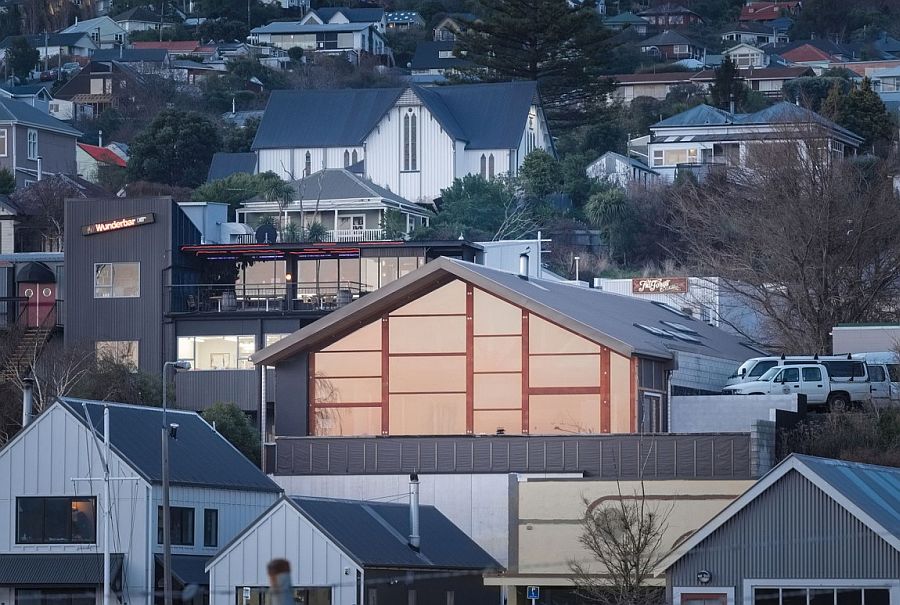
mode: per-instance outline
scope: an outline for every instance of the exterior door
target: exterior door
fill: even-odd
[[[27,327],[38,327],[55,322],[55,318],[49,317],[54,314],[56,298],[56,284],[49,283],[43,284],[23,282],[19,284],[19,297],[26,299],[23,303],[25,307],[22,319]]]
[[[800,392],[807,396],[808,403],[816,404],[825,403],[827,400],[827,391],[822,370],[820,367],[805,367],[801,369],[801,377]]]
[[[870,388],[873,402],[877,405],[886,405],[891,403],[891,383],[883,365],[869,365],[867,366],[870,383]]]
[[[680,596],[680,605],[727,605],[727,594],[723,593],[682,593]]]
[[[796,367],[785,367],[779,374],[774,381],[782,386],[781,391],[785,394],[800,393],[800,369]]]

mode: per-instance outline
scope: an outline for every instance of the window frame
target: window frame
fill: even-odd
[[[39,143],[38,130],[33,128],[29,128],[26,135],[27,147],[27,159],[32,160],[37,160],[39,156]]]
[[[891,596],[900,592],[900,580],[867,579],[782,579],[768,578],[770,579],[743,579],[743,599],[744,605],[755,605],[754,593],[756,589],[784,589],[797,588],[814,589],[821,588],[870,590],[875,589],[887,589]],[[683,592],[698,592],[692,589],[684,589]],[[863,605],[865,597],[863,594]]]
[[[0,153],[0,157],[8,157],[8,130],[5,128],[0,128],[0,139],[2,139],[2,153]]]
[[[94,299],[100,299],[131,298],[140,298],[141,294],[141,262],[124,261],[126,262],[101,262],[93,264],[94,272],[93,277]],[[121,265],[134,265],[137,269],[136,294],[130,295],[116,295],[115,271],[115,267]],[[111,268],[109,285],[97,285],[97,271],[100,266],[108,266]],[[98,288],[108,288],[110,293],[108,296],[98,296]]]
[[[182,530],[178,541],[172,536],[170,542],[172,546],[194,546],[196,541],[196,513],[193,507],[170,506],[169,510],[170,514],[170,536],[176,526],[172,522],[173,517],[178,513],[183,514],[189,510],[190,527],[189,538],[189,542],[182,541],[185,533],[182,519]],[[157,527],[157,545],[164,544],[163,523],[163,507],[158,504]]]
[[[187,361],[191,363],[191,367],[189,371],[232,371],[238,370],[247,371],[253,371],[253,364],[249,362],[249,357],[259,350],[257,347],[256,336],[251,334],[225,334],[223,335],[190,335],[178,336],[176,339],[176,354],[179,361]],[[197,338],[220,338],[224,339],[231,338],[235,339],[235,349],[229,353],[234,355],[234,367],[212,368],[199,368],[197,362]],[[190,357],[184,356],[180,354],[180,347],[183,340],[190,340],[192,349]],[[241,339],[252,341],[253,347],[253,352],[245,355],[241,355]],[[246,362],[247,367],[241,367],[241,361]]]
[[[139,340],[99,340],[95,341],[95,354],[99,357],[103,353],[109,354],[118,361],[126,361],[133,366],[133,371],[137,371],[139,364],[140,345]],[[108,349],[105,351],[100,349]]]
[[[81,544],[97,544],[97,496],[15,496],[15,545],[42,545]],[[69,500],[69,510],[73,501],[91,501],[93,512],[93,540],[82,540],[76,541],[72,540],[72,520],[70,515],[68,519],[68,541],[49,541],[44,538],[46,531],[46,500]],[[19,505],[19,500],[40,500],[43,504],[41,514],[41,538],[37,540],[21,540]]]
[[[214,508],[203,508],[203,546],[206,548],[217,548],[219,543],[219,521],[218,516],[219,510]],[[210,522],[211,518],[213,522],[212,527],[212,533],[210,533]]]
[[[418,114],[412,108],[408,108],[401,121],[401,172],[407,173],[419,171],[418,155]]]

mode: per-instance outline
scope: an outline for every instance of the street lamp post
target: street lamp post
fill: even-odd
[[[172,605],[171,552],[169,482],[169,450],[170,428],[167,423],[167,369],[170,365],[177,370],[190,370],[191,364],[186,361],[168,361],[163,364],[162,373],[162,407],[163,411],[162,418],[161,447],[163,518],[163,551],[164,605]],[[177,428],[176,424],[171,428]]]

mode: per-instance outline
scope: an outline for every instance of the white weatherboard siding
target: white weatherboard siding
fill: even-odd
[[[366,175],[373,182],[389,189],[404,198],[415,202],[432,200],[440,196],[441,189],[448,187],[455,177],[453,161],[454,142],[428,110],[422,105],[399,105],[389,110],[366,140]],[[403,171],[402,117],[409,114],[417,116],[417,171]]]
[[[10,554],[47,553],[102,553],[104,537],[101,513],[103,482],[72,482],[75,477],[102,476],[102,464],[90,433],[84,426],[59,406],[54,406],[18,435],[0,454],[0,552]],[[96,544],[50,544],[16,545],[16,499],[20,496],[97,496],[97,517]],[[149,485],[144,480],[111,482],[113,521],[111,536],[112,552],[125,552],[125,572],[128,578],[126,601],[134,604],[151,602],[148,592],[147,527]],[[110,477],[126,477],[137,476],[136,472],[115,454],[111,454]],[[98,590],[98,603],[102,598],[102,591]]]
[[[511,158],[510,150],[506,149],[481,149],[477,150],[466,150],[463,156],[463,170],[462,175],[469,174],[481,174],[481,160],[482,154],[485,158],[485,177],[490,178],[489,163],[489,159],[492,154],[494,157],[494,177],[509,174],[511,170],[515,172],[517,168]]]
[[[313,148],[305,149],[263,149],[258,151],[259,165],[258,171],[261,173],[270,171],[275,173],[285,180],[297,180],[306,176],[305,170],[306,164],[306,153],[310,153],[310,174],[325,168],[344,168],[344,151],[350,153],[351,161],[354,150],[357,154],[357,161],[364,160],[365,148],[360,146],[356,147],[349,147]]]
[[[327,538],[287,501],[282,501],[225,550],[210,569],[210,605],[234,605],[237,587],[265,587],[270,585],[265,565],[274,558],[285,558],[291,563],[292,585],[296,587],[332,587],[332,605],[353,605],[357,603],[356,586],[357,571],[362,572],[361,568]]]

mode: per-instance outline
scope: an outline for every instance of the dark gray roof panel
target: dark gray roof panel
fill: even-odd
[[[225,178],[233,174],[240,173],[254,174],[256,171],[256,154],[251,152],[245,153],[238,153],[216,152],[212,159],[208,173],[207,182],[211,182],[217,180]]]
[[[82,133],[65,123],[22,101],[0,97],[0,122],[11,121],[49,129],[75,137],[80,137]]]
[[[196,413],[169,409],[167,422],[179,424],[177,439],[170,441],[170,483],[224,489],[259,491],[278,493],[282,490]],[[108,405],[110,412],[111,447],[151,483],[161,483],[161,444],[162,408],[149,407],[66,398],[59,401],[87,426],[93,425],[100,436],[103,432],[103,408]],[[83,403],[87,405],[89,420],[85,417]]]
[[[136,48],[116,48],[112,49],[99,49],[94,52],[92,56],[92,60],[97,61],[118,61],[127,63],[130,62],[144,62],[163,63],[166,59],[169,52],[165,49],[154,49],[150,48],[146,49]]]
[[[385,13],[384,8],[357,8],[335,7],[324,7],[313,10],[323,21],[327,22],[340,11],[351,23],[372,23],[380,21],[384,17]]]
[[[349,200],[379,198],[392,201],[407,207],[411,210],[417,210],[425,214],[429,214],[424,209],[393,192],[351,172],[349,169],[328,169],[322,170],[302,179],[291,182],[291,186],[306,200],[316,198],[323,200]]]
[[[500,565],[470,538],[433,506],[420,505],[420,525],[421,547],[418,553],[407,545],[407,538],[410,532],[409,509],[407,504],[298,497],[290,497],[293,504],[309,519],[358,562],[365,567],[454,569],[500,569]]]
[[[834,492],[842,495],[896,538],[900,538],[900,468],[888,467],[794,454],[799,460],[833,488]]]
[[[658,35],[647,39],[641,42],[641,47],[654,46],[683,45],[690,45],[697,46],[696,44],[684,36],[674,31],[666,31]]]
[[[387,88],[379,89],[312,90],[273,91],[254,140],[253,149],[277,148],[309,148],[351,146],[359,146],[381,118],[393,106],[403,89]]]
[[[41,554],[0,554],[0,586],[40,586],[47,587],[79,585],[97,585],[103,583],[103,555],[94,553],[63,553],[56,554],[45,553]],[[124,555],[115,552],[111,557],[111,576],[114,580],[120,576]]]
[[[455,46],[455,41],[422,41],[417,44],[416,49],[410,64],[410,68],[414,70],[439,69],[448,69],[462,67],[470,65],[470,62],[455,56],[451,58],[443,58],[439,56],[442,51],[453,51]]]

